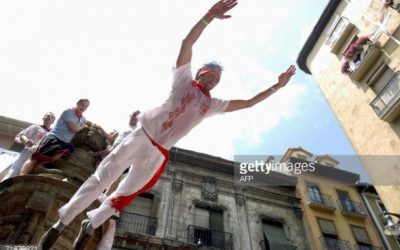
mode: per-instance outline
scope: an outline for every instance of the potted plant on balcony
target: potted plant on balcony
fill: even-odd
[[[342,63],[341,71],[342,73],[348,75],[352,75],[353,72],[356,71],[363,62],[364,58],[366,58],[369,53],[374,49],[374,45],[367,35],[359,38],[355,41],[349,45],[343,54],[345,60],[343,64]]]
[[[363,56],[364,56],[370,51],[373,46],[373,45],[372,41],[366,36],[365,36],[358,38],[355,42],[351,43],[345,51],[343,55],[347,59],[355,62],[361,60]]]
[[[350,75],[351,71],[350,70],[350,63],[347,59],[346,61],[344,61],[343,65],[342,63],[341,71],[343,74]]]

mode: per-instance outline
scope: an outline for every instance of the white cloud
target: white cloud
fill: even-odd
[[[160,0],[139,2],[124,0],[115,2],[103,1],[4,1],[0,2],[0,24],[0,32],[3,37],[0,41],[0,81],[8,94],[0,99],[1,114],[26,121],[39,122],[42,114],[50,110],[59,115],[63,109],[73,106],[80,97],[87,97],[92,101],[86,115],[89,119],[102,125],[108,130],[121,128],[126,124],[130,112],[137,109],[144,110],[158,106],[167,97],[171,82],[171,69],[175,61],[181,41],[193,25],[210,7],[215,1]],[[217,87],[214,96],[228,99],[249,98],[275,83],[279,72],[273,72],[265,68],[260,60],[273,60],[265,56],[281,49],[272,43],[276,33],[281,32],[277,27],[289,18],[289,2],[285,0],[276,5],[262,0],[242,1],[232,12],[233,19],[213,21],[196,44],[193,55],[193,70],[202,63],[211,59],[221,61],[226,68],[221,85]],[[306,90],[303,85],[292,83],[268,100],[251,109],[208,119],[180,142],[178,146],[225,157],[233,157],[233,144],[238,141],[254,144],[262,143],[263,135],[279,125],[281,118],[289,119],[296,114],[296,102]]]

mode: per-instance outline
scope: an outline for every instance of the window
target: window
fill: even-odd
[[[374,90],[378,93],[376,98],[372,101],[370,105],[374,110],[377,115],[381,118],[385,118],[385,120],[390,121],[394,120],[398,116],[399,110],[398,105],[399,107],[400,91],[400,72],[393,73],[392,69],[388,69],[378,82],[377,87],[374,86]]]
[[[225,234],[223,231],[223,212],[200,207],[195,207],[194,230],[194,238],[195,244],[200,239],[203,245],[215,247],[220,248],[225,248]]]
[[[347,192],[345,191],[339,191],[339,190],[337,191],[339,198],[339,200],[341,204],[344,211],[351,212],[357,212],[356,208],[350,198]]]
[[[351,229],[355,238],[357,242],[357,244],[360,250],[368,250],[372,249],[371,243],[368,235],[365,229],[360,227],[355,226],[351,226]]]
[[[153,196],[145,193],[146,194],[142,194],[135,198],[131,204],[126,208],[125,207],[124,212],[127,212],[145,216],[151,216],[153,200]]]
[[[262,224],[263,233],[264,237],[264,242],[265,250],[288,250],[292,249],[283,229],[283,224],[279,222],[267,220],[265,220]]]
[[[320,239],[323,247],[323,249],[327,249],[331,250],[335,249],[349,249],[348,246],[348,242],[339,240],[337,234],[336,228],[333,222],[333,221],[328,220],[324,219],[318,219],[318,221],[322,235]]]
[[[151,217],[153,208],[153,195],[144,193],[135,198],[131,204],[123,210],[120,216],[118,223],[118,228],[131,232],[139,233],[143,233],[151,235],[155,235],[156,228],[157,224],[157,218]]]
[[[328,220],[324,219],[318,219],[318,221],[321,231],[323,235],[332,235],[336,236],[337,234],[336,228],[333,222],[333,221]]]
[[[336,16],[336,18],[328,32],[329,32],[329,34],[325,44],[331,48],[331,53],[335,53],[339,52],[343,44],[347,39],[354,26],[353,26],[347,18],[343,17]]]
[[[320,203],[324,204],[323,198],[320,192],[318,185],[311,183],[307,183],[307,192],[309,201]]]
[[[296,156],[296,158],[303,160],[307,160],[307,156],[303,154],[298,153]]]

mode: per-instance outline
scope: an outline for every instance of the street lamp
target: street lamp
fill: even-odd
[[[397,221],[397,223],[394,223],[392,218],[390,215],[394,216],[400,219],[400,214],[392,213],[385,211],[384,213],[384,217],[386,221],[386,224],[384,228],[384,233],[387,235],[392,236],[396,236],[400,235],[400,220]]]

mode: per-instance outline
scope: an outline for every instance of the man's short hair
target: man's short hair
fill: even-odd
[[[84,98],[80,99],[79,99],[77,103],[78,104],[83,103],[81,102],[86,102],[90,103],[90,101],[88,99]]]
[[[53,112],[49,112],[45,113],[45,115],[43,116],[43,120],[44,119],[48,117],[51,117],[55,119],[55,116]]]
[[[204,68],[215,68],[220,70],[221,71],[223,70],[223,66],[219,63],[215,61],[210,61],[212,62],[205,63],[201,68],[200,67],[196,73],[196,75],[195,79],[197,80],[199,76],[200,71]]]

